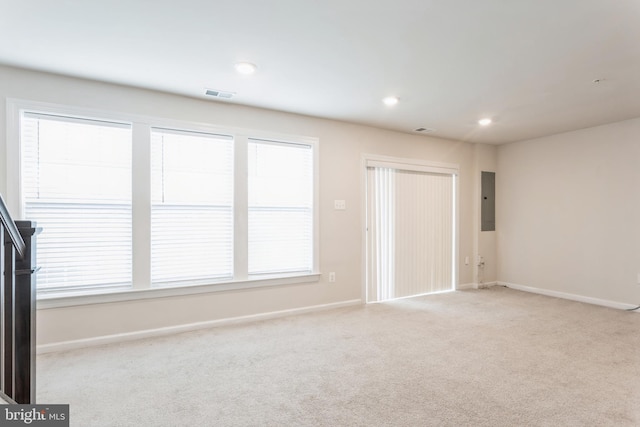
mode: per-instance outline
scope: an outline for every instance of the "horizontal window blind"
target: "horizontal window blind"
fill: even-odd
[[[154,128],[151,135],[152,195],[151,218],[151,280],[153,285],[184,284],[213,279],[228,279],[233,277],[233,149],[233,139],[227,136],[204,133]]]
[[[248,145],[248,275],[301,272],[310,272],[313,267],[313,153],[310,145],[287,143],[250,139]]]
[[[242,288],[292,282],[292,276],[304,276],[307,282],[318,270],[317,216],[317,139],[310,137],[283,136],[251,130],[218,128],[211,126],[150,117],[138,117],[116,112],[88,110],[79,107],[11,100],[7,103],[10,152],[8,179],[19,182],[16,192],[8,194],[12,207],[20,210],[20,216],[34,221],[45,230],[38,237],[38,294],[43,298],[74,297],[104,293],[122,292],[197,285],[212,285],[210,289],[231,289],[236,283]]]
[[[37,222],[44,230],[38,238],[38,290],[50,291],[131,285],[132,256],[131,165],[132,137],[130,124],[29,112],[23,112],[21,116],[22,193],[26,217]]]

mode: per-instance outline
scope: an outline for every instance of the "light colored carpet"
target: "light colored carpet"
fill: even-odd
[[[487,290],[454,292],[361,307],[354,307],[101,347],[39,356],[38,361],[38,403],[70,403],[71,426],[502,426],[640,426],[640,318],[637,314],[495,287]]]

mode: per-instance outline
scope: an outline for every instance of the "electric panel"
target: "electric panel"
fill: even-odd
[[[495,231],[495,172],[491,172],[481,171],[481,231]]]

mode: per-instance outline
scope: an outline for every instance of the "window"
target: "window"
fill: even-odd
[[[73,295],[69,303],[112,301],[314,281],[318,279],[317,142],[314,138],[277,137],[236,129],[230,130],[204,125],[12,100],[8,104],[9,142],[8,150],[9,202],[22,217],[36,221],[43,231],[38,238],[38,297],[49,301]]]
[[[22,118],[22,187],[26,217],[37,222],[44,231],[38,238],[38,265],[42,268],[37,277],[39,291],[55,291],[94,287],[119,287],[131,285],[132,269],[132,248],[131,227],[132,219],[131,186],[131,126],[128,124],[32,113],[25,113]]]
[[[189,283],[204,279],[233,279],[233,141],[231,137],[202,133],[178,131],[163,129],[151,129],[152,181],[151,236],[151,276],[153,285],[190,281]]]
[[[309,145],[293,144],[251,139],[248,144],[249,188],[248,194],[249,256],[249,274],[264,274],[302,272],[312,271],[313,241],[313,174],[312,151]]]

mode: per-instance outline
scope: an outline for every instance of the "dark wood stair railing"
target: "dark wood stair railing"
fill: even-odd
[[[36,285],[35,281],[36,237],[40,230],[33,221],[13,221],[3,200],[0,196],[0,239],[3,243],[0,247],[0,263],[2,274],[0,274],[0,397],[9,403],[35,404],[35,349]]]

